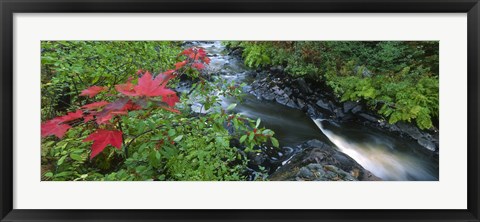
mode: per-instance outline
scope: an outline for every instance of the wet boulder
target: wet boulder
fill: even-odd
[[[299,98],[297,98],[297,102],[296,100],[298,108],[303,109],[307,106],[306,105],[305,101]]]
[[[408,124],[404,122],[399,122],[396,124],[399,129],[402,133],[404,133],[417,140],[422,137],[423,137],[423,135],[419,129],[415,126],[411,124]]]
[[[276,102],[283,105],[293,108],[298,108],[294,101],[288,97],[286,97],[282,96],[282,97],[279,96],[275,98]]]
[[[363,113],[359,113],[358,116],[359,116],[366,120],[376,123],[378,123],[380,119],[375,116],[371,115],[372,114]]]
[[[297,87],[295,88],[298,88],[302,93],[307,94],[311,94],[313,93],[312,89],[311,89],[303,78],[297,78],[295,81]]]
[[[372,181],[381,180],[363,167],[350,157],[336,149],[329,144],[318,140],[310,140],[301,144],[297,148],[299,151],[288,160],[283,162],[283,165],[276,170],[269,178],[270,180],[277,181],[315,181],[319,180],[336,181],[352,181],[356,180],[365,181]]]
[[[357,102],[352,101],[348,101],[344,103],[343,104],[343,112],[346,113],[350,113],[348,112],[355,114],[361,111],[362,109],[362,105]]]
[[[311,163],[306,166],[301,168],[295,176],[295,180],[300,181],[359,181],[354,176],[333,165],[327,165],[317,164]]]
[[[317,101],[316,104],[317,106],[326,111],[328,111],[332,112],[330,103],[327,101],[325,101],[321,99]]]

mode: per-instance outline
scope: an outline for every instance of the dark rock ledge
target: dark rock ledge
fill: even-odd
[[[382,117],[365,108],[366,106],[359,102],[350,101],[342,103],[336,98],[328,87],[320,84],[314,84],[302,78],[293,78],[289,75],[285,74],[281,66],[277,66],[266,70],[257,70],[255,76],[255,80],[251,85],[251,89],[250,93],[254,94],[257,98],[265,100],[272,101],[294,108],[303,110],[312,118],[330,119],[341,122],[352,121],[387,131],[405,138],[413,140],[425,148],[422,152],[438,155],[439,149],[439,134],[438,130],[421,130],[413,123],[399,122],[395,124],[390,124]]]
[[[363,167],[350,157],[328,144],[317,140],[310,140],[298,146],[299,151],[295,154],[273,173],[269,178],[271,181],[376,181],[381,180]]]

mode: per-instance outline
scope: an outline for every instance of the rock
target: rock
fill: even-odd
[[[307,114],[311,117],[312,117],[316,118],[319,114],[317,111],[312,105],[308,104],[307,107]]]
[[[332,165],[326,165],[324,166],[320,164],[309,164],[308,166],[302,167],[296,175],[296,180],[299,181],[356,181],[359,180],[348,173]]]
[[[344,112],[340,109],[342,108],[336,108],[334,111],[335,116],[340,119],[344,118],[345,116]]]
[[[254,82],[252,85],[253,90],[253,94],[259,99],[265,99],[263,100],[273,101],[275,98],[276,97],[274,93],[271,92],[263,86],[266,85],[261,82]]]
[[[294,81],[296,81],[297,88],[303,93],[305,94],[309,94],[313,93],[313,92],[307,84],[303,78],[298,78]]]
[[[273,88],[272,89],[276,95],[277,94],[279,96],[284,96],[285,94],[285,93],[282,89],[278,89],[280,88],[278,87],[277,86],[275,90],[275,87]]]
[[[312,180],[316,177],[314,173],[313,173],[311,169],[307,168],[308,167],[314,164],[311,164],[306,167],[302,167],[296,175],[297,180],[299,180],[299,176],[301,178],[307,178],[307,180]],[[319,168],[322,168],[322,166],[318,164],[315,165],[319,165]]]
[[[346,113],[350,112],[353,108],[355,108],[358,104],[357,102],[349,101],[348,101],[344,103],[343,106],[343,111]]]
[[[436,151],[437,151],[437,146],[431,141],[424,137],[420,138],[417,141],[420,145],[429,150],[433,152]]]
[[[260,168],[259,166],[265,165],[264,164],[268,157],[266,154],[259,152],[248,152],[247,154],[246,152],[249,161],[248,163],[248,167],[255,170],[259,170]]]
[[[317,106],[325,110],[330,111],[331,111],[331,108],[329,103],[322,100],[318,100],[316,103]]]
[[[378,123],[379,119],[369,114],[363,113],[359,113],[361,114],[357,114],[361,117],[369,121]]]
[[[285,87],[283,90],[287,96],[291,96],[292,94],[292,89],[288,87]]]
[[[273,93],[266,91],[268,92],[265,92],[261,93],[261,97],[266,100],[271,101],[273,101],[275,99],[275,95]]]
[[[319,140],[310,140],[305,143],[307,146],[316,147],[321,147],[327,144],[325,144],[325,143]]]
[[[363,110],[362,106],[359,104],[358,103],[355,107],[350,110],[351,112],[351,113],[355,114]]]
[[[280,104],[288,106],[292,108],[298,108],[294,102],[290,98],[286,97],[277,97],[275,98],[276,102],[280,103]]]
[[[303,97],[303,96],[299,89],[298,88],[294,88],[293,91],[293,93],[302,97]]]
[[[403,122],[399,122],[396,124],[399,129],[404,133],[408,135],[416,140],[417,140],[423,136],[423,135],[417,127],[411,124],[408,124]]]
[[[304,109],[306,105],[306,104],[302,99],[298,98],[297,99],[297,105],[300,109]]]
[[[271,175],[269,179],[274,181],[279,180],[295,181],[296,180],[369,180],[380,180],[380,179],[364,168],[351,158],[337,149],[328,144],[318,140],[310,140],[298,145],[298,151],[292,156],[290,160],[286,162]]]

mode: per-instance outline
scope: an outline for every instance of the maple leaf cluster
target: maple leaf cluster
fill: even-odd
[[[83,113],[80,109],[75,112],[71,112],[64,116],[57,117],[46,122],[42,123],[41,130],[41,136],[44,137],[48,136],[53,135],[57,136],[58,138],[62,138],[64,135],[71,127],[68,123],[75,120],[79,119],[83,117]]]
[[[108,125],[109,128],[113,128],[110,120],[116,116],[123,115],[127,115],[129,111],[140,110],[147,107],[148,102],[152,102],[160,108],[179,113],[174,107],[179,100],[176,92],[166,87],[168,81],[177,76],[177,73],[188,64],[193,68],[200,70],[205,68],[204,64],[209,64],[210,60],[202,48],[193,47],[183,51],[180,55],[184,55],[188,58],[181,62],[175,64],[175,69],[169,70],[154,76],[150,72],[139,69],[137,73],[138,79],[137,84],[132,84],[132,78],[129,78],[126,83],[115,85],[114,89],[118,92],[117,99],[111,102],[105,101],[99,101],[84,105],[78,110],[42,123],[41,128],[41,137],[55,136],[61,139],[74,123],[78,123],[80,118],[85,123],[93,121],[98,125]],[[119,130],[98,129],[87,137],[84,142],[92,141],[90,160],[100,153],[109,145],[121,149],[123,138],[123,132]],[[108,87],[96,86],[91,86],[81,92],[80,96],[87,96],[91,99],[101,92],[108,91]],[[157,97],[161,97],[161,101],[153,100]]]
[[[185,55],[187,58],[187,60],[180,62],[176,63],[175,65],[176,69],[179,69],[183,67],[188,63],[190,62],[191,63],[191,67],[197,69],[197,70],[201,70],[205,68],[205,64],[209,64],[210,62],[210,58],[206,56],[206,51],[202,48],[193,47],[191,48],[186,49],[179,55]]]

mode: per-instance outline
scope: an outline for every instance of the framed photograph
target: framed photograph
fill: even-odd
[[[385,1],[307,1],[273,0],[251,1],[184,0],[178,1],[156,0],[139,2],[130,0],[68,1],[1,0],[1,82],[0,221],[229,221],[479,221],[478,121],[479,69],[479,0]]]

